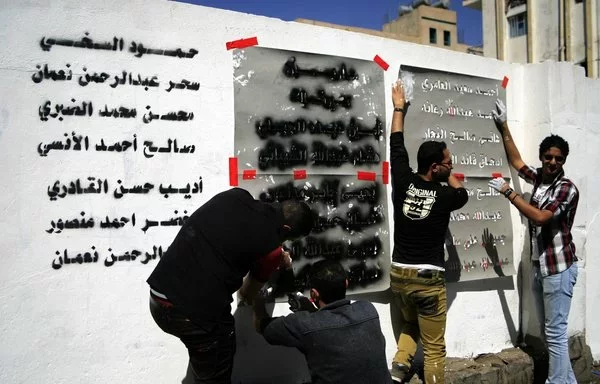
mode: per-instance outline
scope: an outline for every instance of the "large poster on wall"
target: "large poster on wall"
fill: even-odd
[[[491,178],[499,176],[509,179],[509,166],[501,138],[494,124],[491,113],[498,98],[505,102],[506,94],[500,80],[484,78],[409,66],[400,66],[399,77],[403,80],[410,105],[405,121],[405,140],[413,170],[417,164],[416,156],[418,147],[426,140],[445,141],[452,155],[453,171],[461,179],[469,194],[469,201],[464,207],[451,213],[449,231],[446,241],[446,272],[448,281],[462,281],[496,277],[515,273],[512,249],[512,229],[509,201],[486,184]]]
[[[234,51],[235,154],[238,159],[241,187],[247,189],[258,199],[270,202],[298,199],[307,202],[315,213],[315,227],[308,237],[285,245],[291,249],[294,262],[293,276],[282,277],[273,283],[282,287],[277,292],[281,295],[290,290],[305,291],[307,275],[313,262],[324,259],[338,259],[348,271],[350,283],[349,291],[355,293],[388,289],[389,285],[390,244],[386,192],[387,175],[385,125],[384,83],[382,69],[372,61],[257,47]]]

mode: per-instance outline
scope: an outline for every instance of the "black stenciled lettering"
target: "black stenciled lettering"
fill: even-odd
[[[348,275],[348,288],[351,289],[359,287],[365,287],[378,281],[382,278],[383,273],[379,265],[368,265],[366,261],[363,260],[361,263],[353,265],[349,268]]]
[[[362,203],[377,204],[379,201],[379,188],[378,184],[373,184],[373,185],[365,187],[356,188],[356,189],[349,190],[345,188],[341,191],[340,198],[341,202],[349,201],[355,199]]]
[[[347,137],[351,141],[357,141],[367,137],[373,137],[378,141],[383,134],[383,125],[380,119],[377,118],[373,128],[368,128],[358,123],[355,118],[351,118],[347,124],[339,120],[328,123],[324,123],[318,120],[310,121],[301,118],[294,121],[274,121],[268,117],[260,121],[256,122],[255,126],[257,135],[262,139],[278,135],[282,137],[288,137],[308,132],[312,135],[324,134],[335,140],[340,134],[345,132]]]
[[[292,167],[307,164],[307,149],[305,145],[301,143],[293,141],[292,142],[288,150],[281,144],[271,141],[269,141],[264,148],[259,151],[258,158],[258,166],[260,170],[266,170],[273,167],[276,167],[282,170],[288,169]]]
[[[339,68],[327,68],[323,69],[313,68],[304,69],[299,67],[295,56],[291,56],[284,65],[283,70],[285,76],[296,79],[302,76],[317,77],[321,77],[333,81],[348,81],[357,80],[359,77],[354,68],[347,69],[345,64],[341,63]]]
[[[324,179],[321,183],[319,187],[313,186],[308,187],[304,186],[295,186],[292,181],[282,185],[268,188],[267,191],[260,194],[259,199],[265,202],[280,202],[288,200],[293,200],[304,201],[308,203],[323,203],[333,207],[337,207],[339,199],[338,194],[338,190],[340,181],[337,179]]]
[[[351,109],[352,105],[353,95],[346,94],[342,94],[338,96],[328,95],[325,90],[321,89],[317,90],[317,95],[312,95],[302,88],[293,88],[290,93],[290,101],[299,103],[303,105],[303,108],[308,108],[310,104],[320,106],[333,112],[337,110],[338,106],[340,106],[346,109]]]

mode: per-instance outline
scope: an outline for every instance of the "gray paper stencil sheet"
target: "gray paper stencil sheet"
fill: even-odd
[[[310,173],[348,174],[355,173],[357,169],[380,172],[385,156],[385,111],[382,68],[370,61],[257,47],[234,51],[235,133],[236,152],[241,166],[273,174],[288,174],[293,169],[303,169]]]
[[[408,148],[416,148],[426,140],[445,141],[453,156],[454,172],[462,173],[468,176],[491,177],[492,173],[510,174],[501,138],[494,124],[491,114],[497,99],[505,100],[506,95],[500,80],[476,77],[415,67],[401,66],[399,75],[404,81],[407,87],[407,99],[411,102],[405,121],[405,141]],[[416,170],[416,156],[411,156],[411,166]]]
[[[313,231],[306,238],[287,243],[294,260],[293,276],[275,276],[271,282],[277,286],[276,294],[281,298],[291,290],[306,291],[306,276],[316,261],[326,259],[339,260],[349,274],[349,292],[356,293],[389,289],[390,252],[389,221],[387,215],[387,189],[382,177],[386,151],[386,133],[383,70],[372,61],[257,47],[234,51],[235,154],[238,159],[240,186],[248,190],[258,199],[271,202],[295,199],[307,202],[315,214]],[[368,173],[367,181],[358,178],[358,171]],[[257,172],[250,177],[244,177],[244,171]]]
[[[463,184],[469,194],[469,201],[463,208],[452,212],[445,246],[446,254],[446,271],[449,281],[456,280],[462,281],[497,277],[505,275],[511,275],[515,273],[512,248],[513,240],[510,212],[510,206],[507,199],[487,185],[489,178],[467,177]]]

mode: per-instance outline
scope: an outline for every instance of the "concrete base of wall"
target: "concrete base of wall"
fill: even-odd
[[[548,366],[546,353],[530,346],[525,346],[521,348],[510,348],[495,354],[483,354],[473,358],[448,358],[447,363],[445,380],[446,384],[519,384],[544,383],[546,379]],[[583,384],[600,384],[600,378],[592,375],[593,362],[590,348],[586,345],[584,335],[577,335],[569,338],[569,350],[571,361],[578,383]],[[408,382],[412,384],[422,383],[421,379],[416,375]]]

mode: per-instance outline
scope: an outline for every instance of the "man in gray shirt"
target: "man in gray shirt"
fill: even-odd
[[[343,383],[364,384],[371,383],[386,384],[392,382],[387,366],[385,351],[385,339],[381,331],[378,313],[370,302],[360,300],[352,303],[345,298],[348,282],[346,272],[340,263],[328,259],[313,264],[309,278],[310,296],[317,307],[312,311],[299,311],[284,317],[271,318],[266,311],[264,299],[255,299],[254,307],[255,323],[258,332],[262,333],[268,343],[276,345],[282,345],[296,348],[305,355],[312,379],[312,384],[327,383]]]

